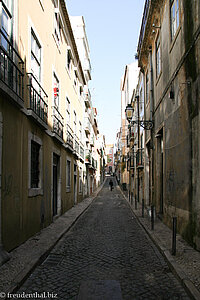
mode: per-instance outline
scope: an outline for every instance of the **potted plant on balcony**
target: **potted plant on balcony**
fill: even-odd
[[[90,155],[86,155],[85,160],[86,162],[90,162]]]

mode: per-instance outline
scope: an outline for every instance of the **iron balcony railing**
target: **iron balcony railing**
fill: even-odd
[[[91,106],[91,94],[89,89],[86,85],[84,88],[84,92],[85,104],[87,108],[90,108]]]
[[[63,139],[63,121],[64,119],[58,110],[59,109],[55,106],[52,107],[53,111],[53,115],[52,113],[53,121],[53,132],[57,134],[59,137]]]
[[[149,11],[150,4],[151,0],[146,0],[143,14],[142,23],[140,31],[138,46],[137,51],[139,56],[140,53],[143,40],[146,26],[148,13]]]
[[[79,154],[79,143],[78,138],[75,134],[74,137],[74,149],[77,154]]]
[[[126,137],[127,147],[130,147],[130,142],[129,133]]]
[[[80,155],[83,160],[84,158],[84,147],[82,143],[80,141]]]
[[[48,106],[47,104],[48,100],[48,96],[38,81],[32,73],[27,73],[28,77],[28,85],[27,85],[29,92],[29,106],[28,108],[34,111],[37,116],[47,124],[48,118]]]
[[[96,169],[97,169],[97,162],[92,156],[92,167]]]
[[[91,153],[89,149],[86,149],[85,154],[85,163],[91,163]]]
[[[88,117],[85,117],[85,129],[86,133],[90,133],[91,129],[91,124]]]
[[[73,150],[73,131],[69,125],[67,124],[66,136],[67,136],[66,142],[68,146],[70,146]]]
[[[2,30],[0,28],[0,80],[2,81],[14,92],[23,100],[24,94],[24,82],[23,84],[24,76],[24,63],[18,53],[14,48],[12,44]]]

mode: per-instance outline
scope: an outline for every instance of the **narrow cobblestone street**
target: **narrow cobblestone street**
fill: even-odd
[[[67,234],[62,238],[43,263],[35,269],[33,273],[23,285],[17,293],[37,293],[47,292],[57,294],[57,299],[82,299],[87,300],[98,299],[107,300],[106,296],[103,298],[103,287],[100,295],[95,286],[101,285],[109,291],[109,285],[117,295],[109,300],[125,299],[129,300],[140,299],[189,299],[181,285],[171,272],[163,257],[141,227],[131,211],[127,203],[124,199],[118,187],[114,183],[114,189],[111,193],[108,186],[108,179],[101,191],[88,209],[79,219]],[[84,293],[88,293],[85,299],[81,294],[80,286],[83,287]],[[116,289],[117,285],[121,288]]]

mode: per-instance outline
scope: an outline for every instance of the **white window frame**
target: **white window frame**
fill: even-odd
[[[39,195],[43,195],[43,160],[42,156],[43,150],[43,144],[41,139],[37,136],[31,132],[29,132],[28,135],[28,165],[29,169],[28,184],[28,196],[30,197],[34,197]],[[38,188],[32,188],[31,185],[31,142],[33,141],[40,145],[39,156],[39,179]]]
[[[73,131],[74,129],[74,134],[77,135],[77,115],[75,109],[74,111],[74,115],[73,118],[74,116],[73,124],[74,126]]]
[[[71,116],[71,104],[70,100],[68,96],[66,96],[66,124],[70,126]]]
[[[145,99],[146,97],[145,102],[147,106],[150,100],[149,93],[149,88],[150,80],[149,75],[149,71],[148,68],[145,76],[145,85],[146,83],[145,87],[146,85],[145,93],[146,91],[145,96],[146,96]]]
[[[10,40],[10,37],[12,25],[12,5],[12,1],[8,0],[9,1],[2,1],[2,3],[0,3],[0,12],[1,18],[0,22],[1,26],[1,30],[2,30],[8,40]],[[8,43],[3,36],[2,34],[1,37],[1,44],[7,52],[9,50],[8,47]],[[5,24],[7,26],[3,26],[3,20],[6,21]],[[3,18],[3,13],[4,11],[5,18]],[[5,3],[6,2],[8,3]]]
[[[31,26],[31,71],[39,83],[41,83],[41,62],[42,52],[42,48],[38,38],[33,28]],[[35,52],[32,48],[32,38],[34,39],[34,43],[36,43],[38,47],[39,51],[39,58],[38,58],[36,53]],[[36,63],[38,67],[39,73],[40,74],[36,74],[35,69],[32,62],[32,56],[34,60],[34,64]]]
[[[78,89],[78,73],[77,68],[74,68],[74,78],[73,83],[76,93]]]
[[[159,35],[156,40],[156,77],[158,78],[161,73],[162,69],[161,58],[161,48],[160,35]]]
[[[53,73],[53,107],[54,105],[57,109],[58,110],[59,110],[60,98],[60,82],[58,77],[55,71]],[[56,100],[55,98],[55,87],[56,89],[55,83],[59,84],[58,85],[58,95]]]
[[[180,5],[179,0],[170,0],[170,18],[171,34],[171,39],[173,40],[176,35],[178,29],[180,24]]]
[[[69,73],[71,72],[72,62],[72,54],[71,47],[69,46],[67,46],[66,57],[66,67]]]
[[[79,120],[79,139],[81,143],[82,141],[82,135],[83,137],[82,132],[82,124]]]

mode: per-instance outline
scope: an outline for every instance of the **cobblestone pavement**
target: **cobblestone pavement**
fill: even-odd
[[[140,203],[137,203],[137,209],[135,209],[135,199],[129,200],[128,193],[123,192],[125,197],[138,220],[153,241],[158,247],[160,251],[168,261],[173,271],[178,277],[189,292],[192,298],[193,299],[200,300],[200,252],[191,247],[181,236],[180,234],[177,234],[176,241],[176,255],[174,256],[171,255],[172,249],[172,230],[165,225],[158,217],[156,217],[153,232],[151,229],[151,222],[148,210],[144,210],[144,217],[142,217],[142,207]]]
[[[32,275],[27,280],[17,293],[43,293],[41,292],[51,293],[47,299],[52,299],[57,293],[57,299],[82,299],[79,294],[80,286],[86,283],[91,286],[88,282],[95,282],[100,283],[105,282],[118,283],[121,289],[122,297],[123,300],[156,299],[190,299],[181,285],[172,273],[163,257],[138,222],[120,191],[115,187],[113,191],[109,191],[108,181],[86,212],[82,215],[69,232],[65,234],[42,264],[36,268]],[[83,300],[106,299],[102,296],[94,298],[91,294],[88,288],[88,296]],[[109,299],[116,300],[117,298]]]

